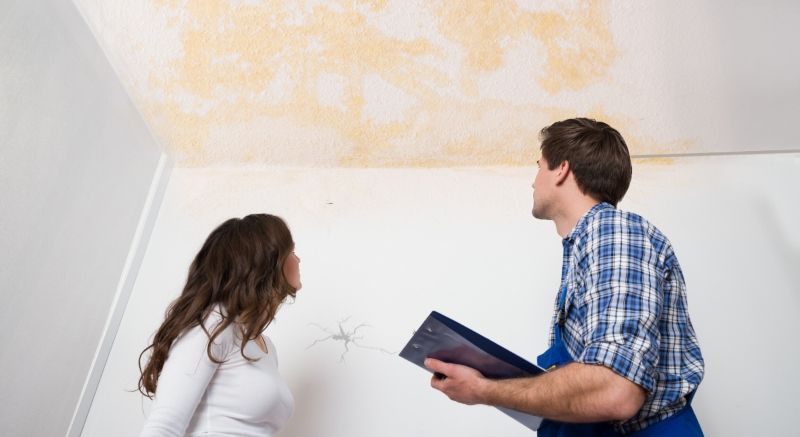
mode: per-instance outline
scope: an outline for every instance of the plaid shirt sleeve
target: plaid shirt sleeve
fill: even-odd
[[[658,329],[658,316],[662,305],[659,287],[658,255],[648,239],[646,228],[626,217],[600,212],[597,220],[592,221],[584,247],[585,251],[580,262],[584,268],[584,292],[575,303],[585,315],[586,322],[582,331],[582,341],[585,347],[576,361],[588,364],[603,365],[652,393],[655,386],[659,336]]]

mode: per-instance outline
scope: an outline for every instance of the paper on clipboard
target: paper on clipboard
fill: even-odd
[[[546,371],[511,352],[499,345],[453,320],[433,310],[400,353],[400,356],[425,369],[424,360],[429,357],[450,363],[460,364],[479,370],[486,378],[499,379],[534,376]],[[507,408],[497,407],[501,411],[532,430],[538,430],[543,418]]]

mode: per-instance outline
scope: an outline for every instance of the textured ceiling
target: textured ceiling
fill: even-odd
[[[422,167],[528,165],[535,161],[538,132],[546,123],[582,114],[604,119],[622,131],[635,155],[750,149],[754,145],[727,131],[730,81],[718,80],[733,61],[722,59],[720,31],[707,25],[704,8],[687,6],[684,16],[657,6],[627,2],[369,1],[236,1],[230,0],[129,2],[102,0],[76,0],[155,134],[180,166],[261,165],[344,167]]]

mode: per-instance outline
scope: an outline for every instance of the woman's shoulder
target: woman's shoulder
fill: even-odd
[[[225,323],[227,319],[222,311],[217,306],[204,318],[202,325],[199,324],[189,329],[180,336],[179,340],[188,341],[195,340],[203,343],[207,346],[210,338],[214,335],[221,325]],[[217,355],[225,355],[236,345],[236,324],[230,323],[219,332],[214,339],[212,348]]]
[[[211,333],[221,325],[226,324],[226,325],[220,335],[225,337],[231,340],[235,340],[238,332],[237,325],[234,321],[230,320],[223,309],[217,306],[209,313],[205,320],[204,325]]]
[[[226,320],[226,315],[225,317],[224,310],[218,305],[212,308],[209,313],[205,317],[203,321],[203,325],[205,329],[210,331],[214,330],[218,326]]]

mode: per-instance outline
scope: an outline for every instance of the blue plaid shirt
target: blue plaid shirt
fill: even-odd
[[[647,390],[648,395],[640,411],[630,420],[615,425],[620,433],[634,432],[675,413],[686,405],[686,396],[697,388],[703,377],[704,363],[696,336],[688,315],[684,278],[670,242],[657,228],[638,215],[617,210],[608,203],[600,203],[591,208],[578,222],[573,230],[563,241],[562,289],[566,286],[566,319],[562,335],[565,346],[576,362],[603,365]],[[553,323],[556,323],[559,304],[557,297]],[[554,335],[551,329],[550,344],[554,343]]]

